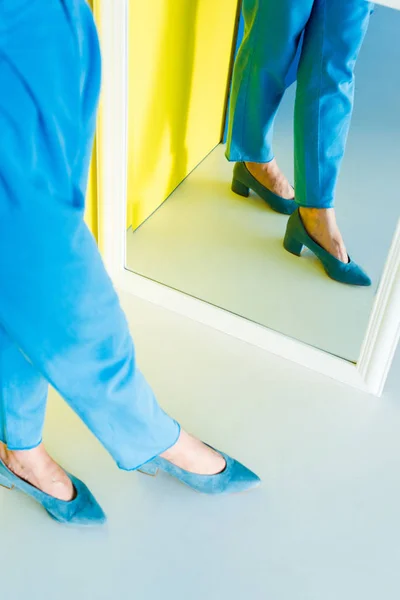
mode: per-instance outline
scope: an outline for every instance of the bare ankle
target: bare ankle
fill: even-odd
[[[8,456],[8,452],[7,448],[4,443],[0,442],[0,458],[6,465],[7,463]]]
[[[3,462],[8,466],[11,464],[19,462],[18,461],[18,451],[10,450],[8,448],[5,444],[1,443],[0,446],[0,457]]]
[[[276,158],[267,163],[261,163],[245,162],[246,167],[253,177],[255,177],[261,184],[274,193],[286,199],[294,200],[294,190],[285,176],[281,171],[277,163]]]
[[[300,215],[307,233],[319,244],[330,253],[344,263],[348,263],[348,254],[344,242],[337,224],[335,210],[332,208],[324,209],[304,207],[300,207]]]
[[[273,159],[273,160],[266,163],[246,162],[245,161],[245,165],[248,170],[252,172],[263,172],[267,173],[274,172],[278,170],[278,167],[275,159]]]
[[[335,212],[333,208],[326,209],[320,208],[310,207],[306,207],[300,206],[299,210],[301,217],[305,220],[324,222],[333,220],[336,224]]]

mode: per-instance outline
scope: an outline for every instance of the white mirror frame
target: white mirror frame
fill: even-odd
[[[103,86],[98,135],[99,219],[99,244],[106,266],[117,289],[122,290],[252,344],[344,383],[361,389],[377,396],[381,395],[394,355],[400,335],[400,219],[397,227],[371,314],[358,362],[354,364],[223,310],[135,274],[125,268],[127,178],[127,61],[128,0],[97,0],[96,12],[101,15],[99,27],[103,56]],[[383,3],[400,9],[400,0],[387,0]]]

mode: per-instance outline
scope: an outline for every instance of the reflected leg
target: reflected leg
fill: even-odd
[[[303,244],[313,250],[323,263],[327,272],[332,278],[347,284],[369,286],[371,281],[367,274],[355,263],[350,260],[336,221],[336,215],[333,207],[336,185],[345,150],[354,101],[354,69],[367,29],[373,4],[364,0],[315,0],[311,16],[305,30],[303,47],[298,72],[298,81],[295,111],[295,170],[296,200],[300,208],[290,219],[284,243],[287,250],[299,255]]]
[[[372,5],[364,0],[315,0],[311,16],[305,30],[304,41],[298,72],[298,81],[295,111],[295,154],[296,200],[300,206],[319,208],[333,208],[335,190],[340,168],[344,155],[354,102],[354,69],[368,26]]]
[[[288,84],[287,75],[293,63],[302,33],[309,19],[314,0],[303,0],[299,2],[292,0],[244,0],[243,11],[245,22],[244,38],[235,63],[231,95],[227,150],[227,158],[232,161],[249,161],[257,163],[267,163],[274,158],[272,144],[274,120],[285,90]]]
[[[273,153],[273,131],[275,118],[285,91],[293,76],[293,66],[301,41],[303,31],[311,12],[313,0],[304,0],[300,3],[293,0],[245,0],[243,7],[245,23],[245,34],[235,64],[230,103],[230,110],[226,156],[228,160],[246,162],[235,166],[233,190],[246,195],[250,187],[268,203],[273,209],[285,214],[291,214],[295,209],[293,188],[278,166]]]

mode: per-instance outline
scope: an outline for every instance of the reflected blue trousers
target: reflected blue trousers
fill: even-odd
[[[368,25],[373,4],[364,0],[243,0],[245,26],[244,38],[235,63],[231,96],[227,148],[227,158],[232,161],[269,162],[274,158],[272,145],[274,121],[285,90],[292,82],[287,78],[301,44],[301,52],[297,75],[297,87],[295,109],[295,186],[297,203],[302,206],[318,208],[331,208],[334,204],[335,189],[348,135],[354,99],[354,68]]]
[[[85,192],[93,140],[100,83],[100,55],[97,34],[90,9],[83,0],[0,0],[0,385],[0,438],[11,449],[30,449],[41,443],[48,383],[55,387],[123,469],[135,469],[175,443],[179,435],[179,425],[161,410],[150,388],[136,366],[134,348],[126,320],[93,238],[83,221]]]

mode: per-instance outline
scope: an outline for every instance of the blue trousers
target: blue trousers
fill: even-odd
[[[150,388],[136,366],[134,348],[126,320],[93,238],[83,221],[85,192],[93,140],[100,83],[100,55],[97,34],[90,9],[83,0],[1,0],[0,6],[0,264],[0,438],[11,449],[30,449],[41,443],[48,383],[55,387],[110,453],[121,468],[129,470],[137,468],[175,443],[179,435],[179,425],[161,410]]]
[[[227,151],[227,158],[232,161],[269,162],[274,158],[272,145],[274,121],[284,93],[289,84],[288,74],[301,44],[300,60],[297,73],[297,88],[295,108],[295,182],[296,200],[300,206],[320,208],[333,208],[337,180],[346,145],[354,100],[354,68],[368,25],[373,5],[365,0],[243,0],[245,33],[235,64],[231,96]]]

